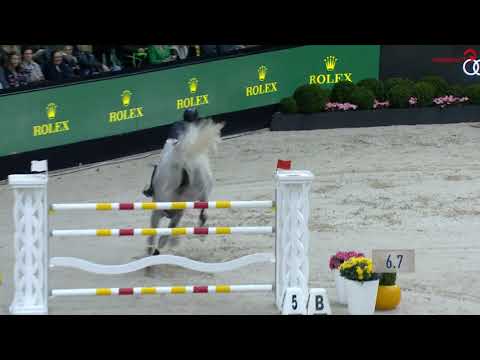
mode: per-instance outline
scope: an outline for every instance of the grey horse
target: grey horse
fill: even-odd
[[[155,169],[152,180],[153,192],[153,202],[159,202],[207,201],[212,190],[214,181],[210,166],[209,154],[216,151],[217,145],[220,141],[220,132],[224,125],[223,123],[215,123],[210,119],[206,119],[197,124],[193,123],[189,124],[185,132],[178,140],[168,139],[162,151],[160,160],[155,165]],[[153,210],[151,217],[151,228],[157,228],[162,217],[167,217],[170,221],[168,227],[172,228],[177,227],[184,214],[184,210]],[[150,236],[147,241],[147,255],[158,255],[163,247],[170,241],[171,245],[175,244],[172,236],[160,236],[157,247],[155,244],[155,236]],[[207,220],[206,210],[202,209],[199,216],[199,226],[204,226]]]

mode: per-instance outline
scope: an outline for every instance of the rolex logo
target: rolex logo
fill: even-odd
[[[124,107],[128,107],[130,105],[132,93],[128,90],[124,90],[121,95],[122,103]]]
[[[188,81],[189,89],[192,94],[197,92],[198,86],[198,80],[195,78],[193,78]]]
[[[49,103],[46,108],[46,110],[47,116],[49,120],[54,120],[56,116],[57,105],[54,103]]]
[[[335,69],[336,63],[338,59],[333,56],[327,56],[324,60],[326,67],[327,71],[332,71]]]
[[[260,81],[264,81],[266,78],[267,73],[268,69],[266,66],[263,65],[258,68],[258,76]]]

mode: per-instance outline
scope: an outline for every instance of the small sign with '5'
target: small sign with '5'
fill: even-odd
[[[387,250],[377,250],[372,250],[372,258],[374,271],[377,273],[398,273],[396,272],[410,273],[415,272],[415,249]]]

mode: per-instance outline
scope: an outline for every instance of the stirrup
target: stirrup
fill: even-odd
[[[154,192],[152,188],[148,188],[146,189],[145,189],[141,192],[145,195],[143,196],[149,197],[153,197]]]

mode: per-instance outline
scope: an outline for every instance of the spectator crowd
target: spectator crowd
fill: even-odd
[[[24,89],[34,87],[41,84],[51,84],[74,80],[112,73],[126,72],[153,67],[166,63],[171,63],[175,61],[184,61],[194,58],[203,58],[227,55],[247,51],[252,48],[260,47],[260,45],[118,45],[104,45],[100,46],[92,45],[0,45],[0,92]]]

